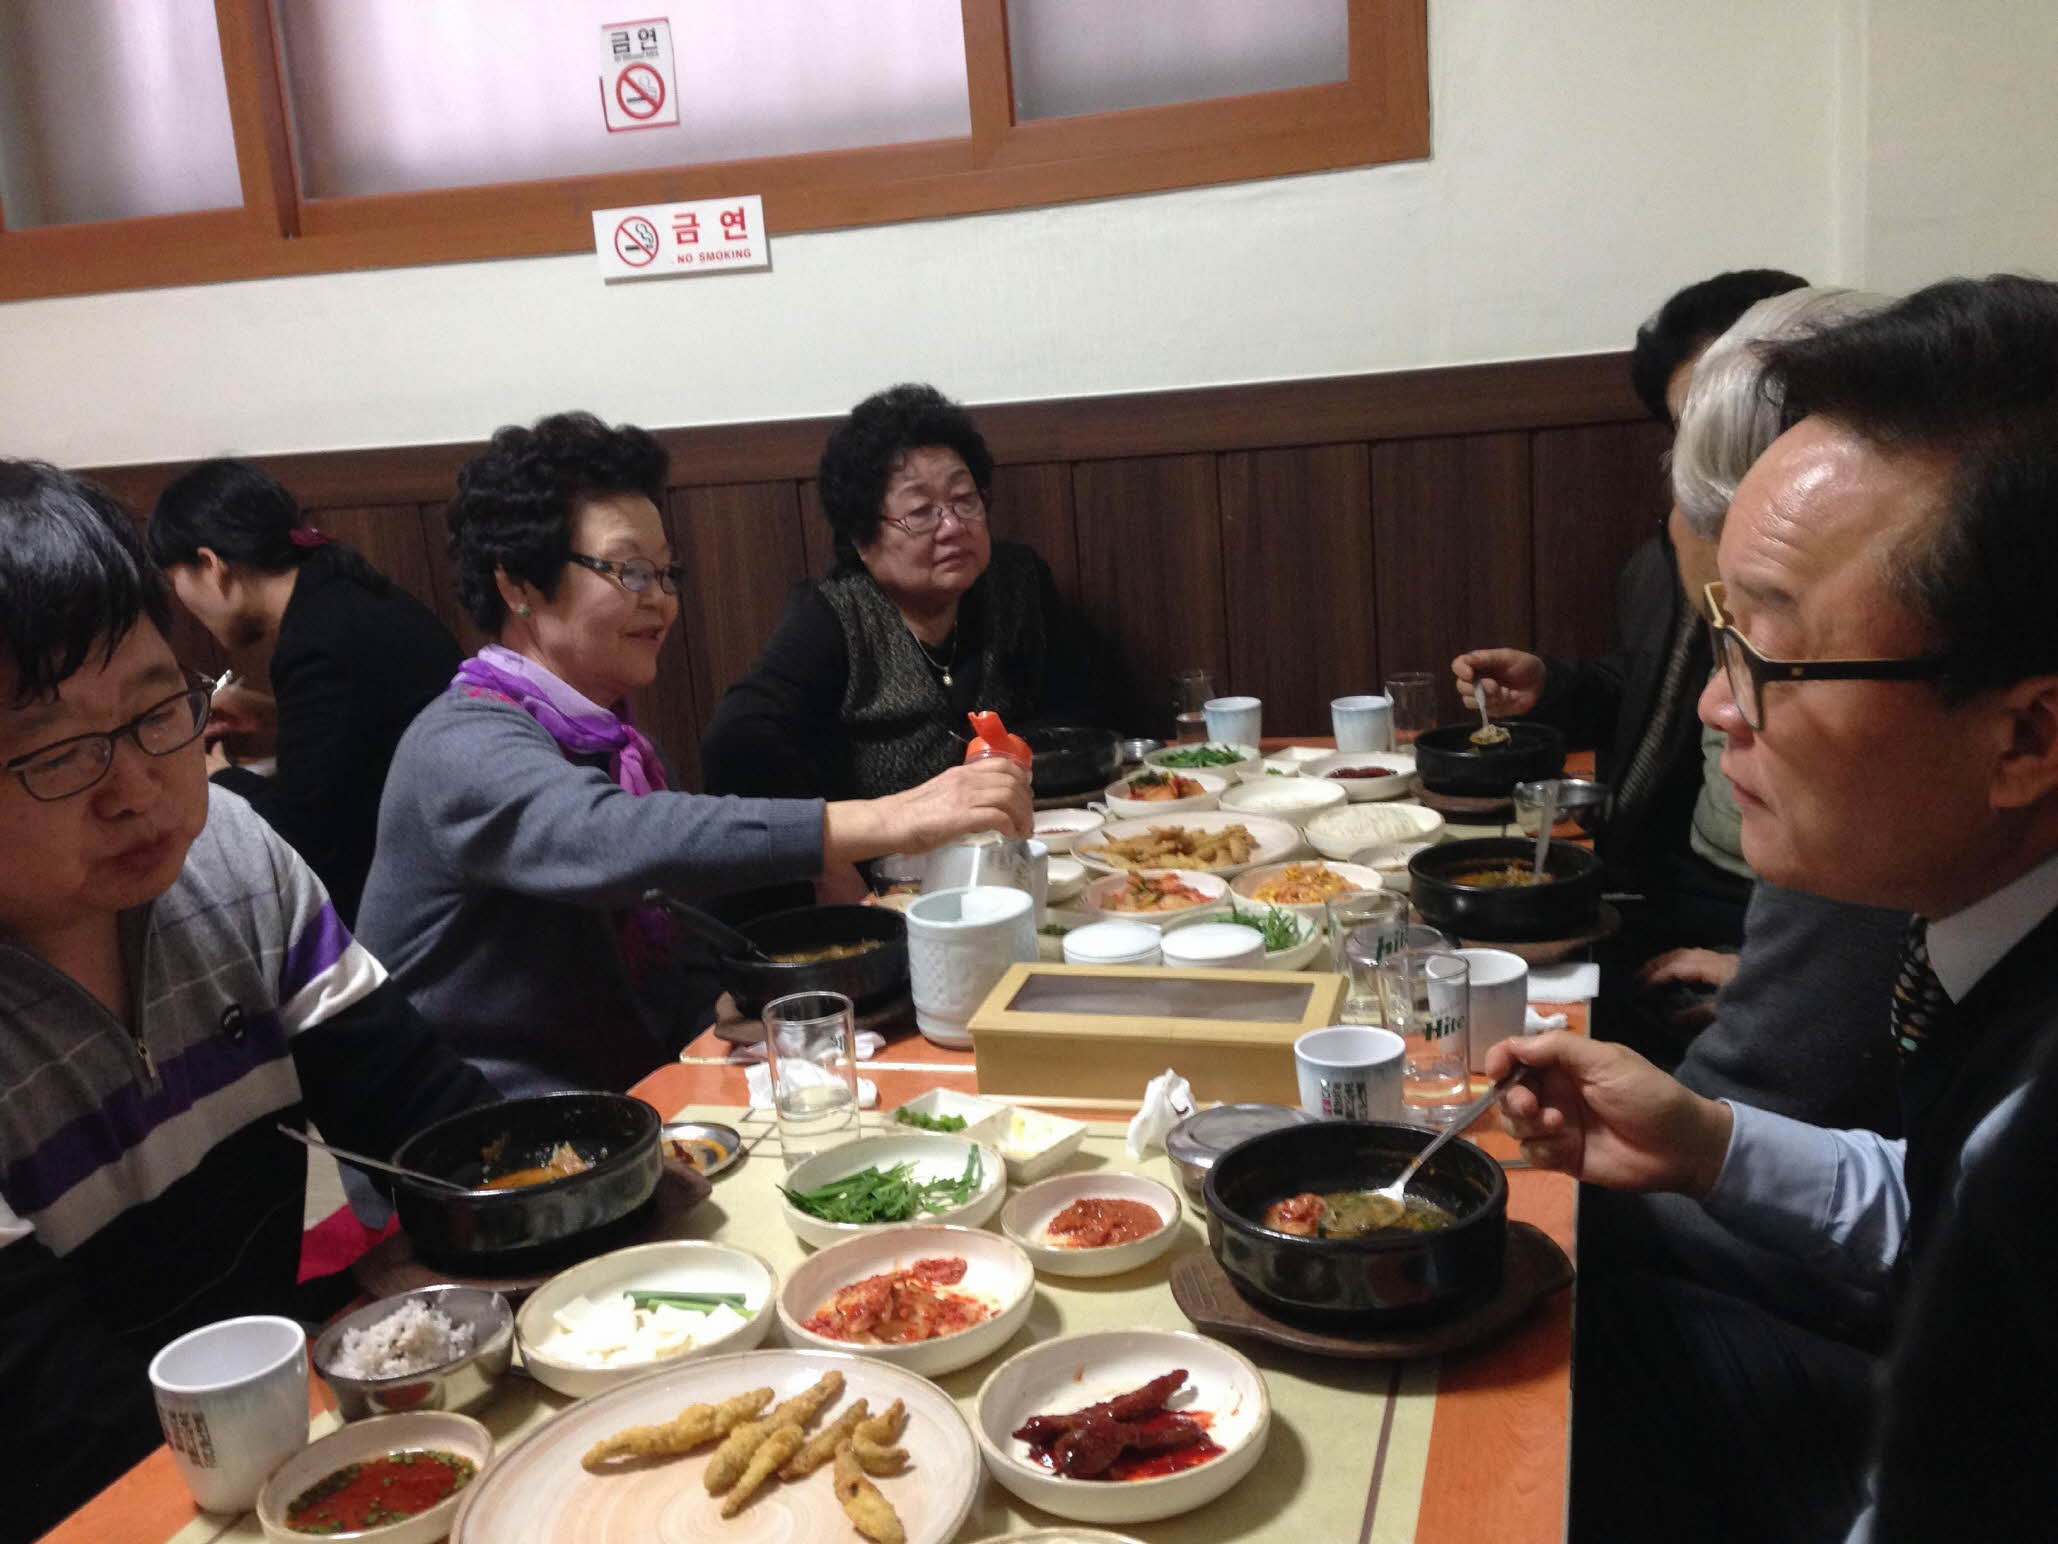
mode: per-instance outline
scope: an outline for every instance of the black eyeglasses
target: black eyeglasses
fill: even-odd
[[[625,591],[631,594],[642,594],[655,580],[666,595],[678,595],[683,577],[683,566],[676,562],[661,566],[648,559],[639,557],[618,561],[604,560],[573,551],[568,556],[572,562],[613,579]]]
[[[1941,657],[1890,659],[1791,661],[1769,659],[1757,650],[1736,628],[1726,609],[1726,586],[1720,580],[1708,583],[1704,588],[1714,652],[1725,673],[1733,697],[1747,725],[1755,732],[1764,727],[1763,688],[1770,682],[1820,680],[1937,680],[1951,674],[1951,662]]]
[[[206,686],[192,686],[166,698],[110,731],[73,736],[8,760],[1,769],[16,775],[32,798],[51,803],[84,792],[102,780],[112,764],[118,739],[129,738],[147,755],[164,757],[191,743],[202,732],[210,712],[210,692]]]
[[[942,503],[920,507],[904,514],[884,517],[912,536],[924,536],[935,530],[946,513],[956,518],[961,526],[984,522],[987,515],[982,496],[974,490]]]

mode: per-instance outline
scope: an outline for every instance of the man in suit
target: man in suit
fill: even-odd
[[[1858,1282],[1916,1283],[1891,1353],[1886,1451],[1904,1456],[1965,1417],[1930,1398],[1957,1334],[1987,1347],[1977,1378],[2003,1345],[2019,1376],[2052,1386],[2043,1323],[2049,1284],[2014,1266],[1967,1281],[1966,1261],[1990,1257],[2010,1209],[2001,1189],[2030,1186],[2047,1139],[2016,1124],[2045,1043],[2058,1038],[2058,616],[2044,585],[2058,565],[2058,284],[1999,278],[1941,283],[1840,329],[1774,346],[1768,358],[1792,423],[1739,486],[1721,540],[1711,608],[1719,667],[1701,698],[1701,718],[1728,736],[1721,767],[1739,797],[1745,856],[1768,882],[1915,914],[1893,1003],[1907,1140],[1825,1129],[1692,1093],[1626,1048],[1558,1034],[1505,1043],[1488,1055],[1490,1074],[1528,1064],[1532,1083],[1505,1096],[1504,1119],[1532,1161],[1607,1188],[1683,1192],[1737,1234]],[[1632,1524],[1678,1537],[1835,1538],[1866,1501],[1864,1443],[1840,1439],[1870,1427],[1869,1368],[1757,1309],[1688,1284],[1646,1283],[1597,1352],[1615,1364],[1652,1420],[1615,1422],[1618,1507],[1592,1536]],[[1975,1533],[2005,1492],[1953,1483],[1951,1514],[1961,1533]],[[1912,1481],[1899,1464],[1876,1486],[1897,1529]],[[1867,1510],[1851,1536],[1878,1538]]]

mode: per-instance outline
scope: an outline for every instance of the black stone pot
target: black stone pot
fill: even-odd
[[[1033,798],[1040,800],[1084,794],[1098,795],[1117,776],[1122,763],[1121,740],[1114,732],[1090,727],[1030,727],[1020,733],[1032,751],[1031,776]]]
[[[1518,720],[1501,723],[1511,737],[1506,743],[1475,747],[1468,737],[1480,728],[1475,722],[1442,726],[1424,732],[1414,743],[1417,770],[1423,787],[1432,793],[1454,797],[1507,798],[1519,782],[1560,776],[1564,766],[1565,742],[1562,733],[1550,725]]]
[[[580,1173],[517,1189],[449,1192],[394,1180],[395,1210],[418,1255],[443,1264],[463,1264],[551,1245],[602,1229],[636,1211],[652,1196],[662,1170],[658,1112],[638,1098],[610,1092],[567,1092],[511,1100],[467,1110],[438,1121],[410,1138],[393,1156],[394,1163],[471,1187],[521,1168],[544,1166],[557,1143],[568,1143],[593,1166]]]
[[[1214,1164],[1205,1183],[1209,1245],[1240,1294],[1274,1317],[1343,1333],[1431,1321],[1462,1311],[1490,1297],[1500,1286],[1505,1246],[1507,1183],[1497,1162],[1461,1137],[1448,1143],[1408,1187],[1454,1214],[1453,1225],[1431,1233],[1389,1231],[1351,1240],[1302,1237],[1267,1229],[1260,1220],[1269,1204],[1297,1194],[1376,1188],[1391,1181],[1434,1134],[1420,1127],[1380,1122],[1326,1121],[1263,1133],[1226,1152]]]
[[[850,998],[858,1014],[882,1007],[906,993],[909,979],[904,914],[889,906],[819,905],[775,913],[743,925],[738,931],[767,954],[793,953],[867,940],[877,940],[880,947],[837,959],[797,963],[769,963],[744,956],[726,956],[719,961],[720,979],[745,1017],[755,1017],[767,1001],[796,992],[836,992]]]
[[[1516,860],[1527,867],[1534,859],[1534,838],[1517,836],[1471,839],[1443,843],[1416,853],[1409,861],[1412,901],[1423,920],[1456,938],[1489,942],[1530,942],[1579,938],[1596,928],[1603,886],[1601,861],[1587,849],[1554,840],[1546,858],[1547,883],[1527,886],[1485,887],[1457,883],[1451,876]]]

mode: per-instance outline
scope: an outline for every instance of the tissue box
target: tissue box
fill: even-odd
[[[1011,966],[969,1021],[982,1093],[1097,1098],[1133,1103],[1149,1079],[1171,1066],[1189,1080],[1198,1101],[1300,1102],[1291,1046],[1302,1033],[1335,1023],[1347,984],[1340,974],[1146,968],[1020,963]]]

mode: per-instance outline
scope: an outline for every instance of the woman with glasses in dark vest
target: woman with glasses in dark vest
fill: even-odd
[[[217,695],[216,732],[268,719],[276,729],[276,767],[268,774],[231,763],[218,743],[212,763],[214,781],[242,795],[320,876],[345,924],[353,926],[373,852],[380,796],[395,747],[413,717],[446,686],[462,655],[449,632],[420,602],[372,568],[361,555],[313,527],[286,488],[247,462],[223,459],[196,465],[166,486],[147,525],[148,546],[182,603],[221,645],[238,684]]]
[[[988,520],[994,460],[967,413],[931,386],[907,383],[866,398],[830,435],[820,461],[818,490],[837,558],[828,576],[800,583],[761,658],[726,693],[701,746],[703,771],[709,790],[775,796],[876,797],[904,789],[963,759],[968,710],[996,710],[1012,725],[1102,722],[1088,647],[1057,596],[1048,566],[1027,546],[993,540]]]

